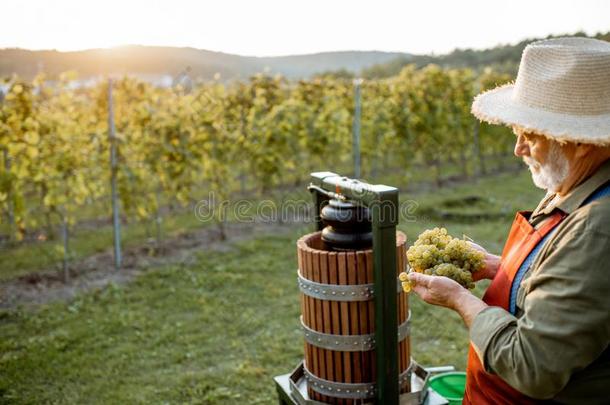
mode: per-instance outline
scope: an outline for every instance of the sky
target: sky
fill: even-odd
[[[5,0],[2,9],[3,17],[0,21],[0,47],[15,47],[31,49],[57,49],[62,51],[112,47],[130,44],[189,47],[252,56],[273,56],[345,50],[379,50],[421,54],[428,53],[443,54],[457,48],[484,49],[500,44],[516,43],[523,39],[584,31],[590,34],[610,30],[610,0],[461,0],[376,1],[342,0],[235,0],[195,1],[173,0],[169,1],[91,0]]]

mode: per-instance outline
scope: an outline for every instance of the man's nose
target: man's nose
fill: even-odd
[[[525,156],[529,156],[529,147],[523,135],[518,135],[516,144],[514,150],[514,152],[515,156],[520,157]]]

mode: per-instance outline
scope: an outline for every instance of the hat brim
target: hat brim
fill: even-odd
[[[471,110],[474,115],[481,120],[493,124],[517,125],[528,131],[533,132],[560,141],[587,143],[601,145],[610,145],[610,114],[594,115],[572,115],[547,111],[519,103],[512,98],[514,84],[508,84],[483,93],[475,97]]]

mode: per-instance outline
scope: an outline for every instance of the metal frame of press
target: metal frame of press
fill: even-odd
[[[330,172],[313,172],[311,176],[310,190],[313,192],[316,229],[321,230],[324,226],[319,215],[321,209],[330,196],[346,199],[366,207],[370,210],[373,236],[374,282],[375,296],[374,300],[376,328],[375,332],[376,350],[377,388],[374,404],[394,405],[399,403],[398,341],[396,275],[397,260],[396,255],[396,227],[399,221],[398,196],[398,188],[381,185],[371,185]]]

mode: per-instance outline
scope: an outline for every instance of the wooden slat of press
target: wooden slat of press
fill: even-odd
[[[308,248],[304,246],[301,253],[302,255],[302,259],[303,267],[301,267],[301,273],[304,278],[309,278],[308,259]],[[305,311],[303,314],[304,324],[311,328],[311,321],[310,314],[311,310],[310,305],[310,298],[303,293],[304,297],[305,307]],[[309,370],[313,370],[313,364],[312,349],[310,344],[306,342],[305,363]],[[308,390],[309,395],[312,396],[312,391]]]
[[[399,371],[400,372],[404,371],[408,365],[408,362],[406,358],[406,346],[404,341],[401,341],[399,347],[399,356],[401,360]],[[404,245],[400,244],[397,250],[397,275],[403,271],[405,258],[404,253],[403,246]],[[399,294],[400,315],[399,320],[399,324],[401,324],[405,321],[407,316],[405,306],[405,294],[402,290]]]
[[[346,335],[350,335],[350,323],[349,302],[340,302],[341,324],[341,334]],[[344,285],[348,285],[348,274],[347,253],[340,253],[338,259],[338,268],[339,284]],[[343,366],[343,381],[348,383],[353,382],[352,373],[351,357],[349,352],[342,352]],[[345,400],[346,404],[351,404],[352,401]]]
[[[307,254],[306,239],[303,243],[299,245],[300,261],[300,267],[301,275],[306,278],[308,277],[307,260]],[[303,297],[304,307],[302,314],[305,325],[309,326],[311,323],[309,315],[310,311],[309,304],[309,297],[302,293],[301,293]],[[305,358],[305,363],[308,369],[312,370],[313,366],[312,363],[311,348],[309,344],[305,340],[305,350],[304,354]],[[312,392],[308,389],[308,393],[311,397]]]
[[[402,307],[402,299],[401,294],[397,294],[397,324],[400,325],[403,316]],[[399,372],[402,371],[403,367],[404,360],[402,354],[402,345],[399,341],[398,346],[398,368]],[[396,272],[400,267],[400,248],[401,247],[397,246],[395,252],[396,250]]]
[[[406,249],[406,236],[400,232],[399,234],[400,249],[399,254],[400,259],[398,273],[406,271],[407,266]],[[409,348],[410,336],[408,336],[401,342],[401,356],[403,359],[403,367],[401,371],[407,370],[410,365],[410,353]],[[408,319],[408,294],[401,290],[401,304],[403,315],[402,323]],[[406,383],[403,393],[410,391],[410,383]]]
[[[368,305],[367,301],[358,302],[359,320],[359,327],[358,334],[364,335],[370,333],[369,329],[368,310]],[[357,264],[356,268],[357,280],[358,284],[365,284],[368,282],[367,278],[366,256],[364,251],[356,252],[356,260]],[[362,375],[362,382],[371,382],[370,361],[370,350],[360,352]]]
[[[410,346],[411,334],[405,339],[405,351],[406,367],[409,368],[411,360],[410,351]],[[402,245],[402,249],[403,265],[402,270],[403,272],[407,271],[407,262],[406,253],[407,249],[406,238],[406,234],[404,237],[404,241]],[[409,314],[409,294],[403,292],[404,300],[404,308],[407,319]],[[410,390],[410,381],[407,388]]]
[[[328,262],[329,284],[339,284],[338,265],[338,261],[341,256],[341,253],[337,254],[336,252],[330,252],[328,256]],[[335,301],[331,301],[331,333],[336,335],[341,334],[341,318],[339,302]],[[334,381],[343,382],[343,374],[342,353],[339,351],[333,351],[333,358],[332,362]],[[344,405],[345,401],[341,399],[337,399],[332,403],[339,405]]]
[[[322,301],[318,299],[313,299],[314,307],[314,329],[321,332],[323,327]],[[325,378],[324,355],[323,357],[322,349],[314,346],[314,350],[317,361],[317,370],[315,371],[315,375],[321,378]],[[312,255],[312,280],[316,282],[320,282],[319,256],[319,252],[313,250]],[[323,396],[318,394],[318,400],[322,400]]]
[[[365,254],[366,261],[367,283],[374,283],[374,261],[373,254],[372,250],[367,250]],[[369,330],[372,331],[369,333],[375,333],[375,315],[374,300],[367,301]],[[375,351],[371,351],[369,354],[370,368],[371,380],[376,382],[376,372],[375,355]]]
[[[359,334],[359,319],[358,308],[359,310],[358,302],[349,302],[350,324],[350,335]],[[358,280],[356,262],[356,256],[354,252],[347,252],[348,284],[358,284]],[[360,352],[351,352],[353,378],[353,382],[358,383],[362,382],[362,369]]]
[[[400,242],[401,237],[397,236],[398,243],[397,252],[397,275],[402,271],[404,264],[404,257],[402,245]],[[399,370],[400,372],[404,371],[407,364],[405,353],[405,346],[404,341],[399,344],[399,355],[401,359],[401,365]],[[401,291],[399,294],[400,313],[399,324],[403,323],[406,318],[406,314],[404,304],[404,293]]]
[[[298,268],[302,275],[304,274],[304,257],[303,246],[302,240],[299,240],[297,244],[297,258]],[[301,308],[301,312],[304,324],[308,324],[308,307],[306,297],[302,292],[300,292]],[[309,349],[307,341],[303,338],[304,346],[304,356],[306,364],[308,362],[310,357],[308,353]]]
[[[326,333],[329,328],[330,330],[330,303],[325,300],[317,300],[320,304],[320,312],[317,317],[319,321],[318,326],[318,331]],[[319,283],[328,283],[328,265],[326,259],[326,252],[316,252],[318,258],[317,267],[318,271],[316,280],[315,281]],[[328,364],[329,357],[332,357],[330,351],[322,348],[318,348],[320,367],[320,377],[326,380],[332,380],[329,371],[330,364]],[[321,394],[321,402],[331,402],[332,398]]]
[[[323,329],[324,333],[332,333],[332,323],[331,306],[330,301],[323,301],[323,316],[324,320]],[[321,282],[325,284],[329,284],[328,253],[320,254],[320,268]],[[326,380],[334,380],[333,359],[333,354],[331,350],[325,350],[325,351]]]
[[[310,280],[313,280],[314,276],[313,271],[313,252],[311,249],[307,249],[306,254],[306,260],[307,274],[305,277]],[[310,345],[309,349],[311,357],[311,366],[310,371],[317,375],[319,366],[318,359],[317,351],[315,346]],[[313,329],[316,329],[315,306],[315,301],[313,297],[308,297],[309,307],[309,320],[310,322],[308,326]],[[318,394],[312,391],[313,398],[318,400]]]
[[[402,273],[405,269],[406,257],[406,253],[404,247],[405,247],[404,242],[401,243],[399,253],[400,261],[399,263],[400,267],[396,273]],[[401,299],[401,306],[403,315],[401,321],[401,323],[407,320],[408,314],[406,306],[406,294],[402,289],[400,293]],[[403,369],[400,371],[404,371],[408,366],[409,360],[407,356],[406,341],[403,341],[402,344],[403,356],[402,354],[403,360]]]
[[[410,344],[411,338],[411,334],[405,339],[405,348],[406,368],[410,367],[411,363],[411,349]],[[402,271],[407,271],[407,265],[406,250],[407,252],[406,235],[405,237],[405,241],[403,245],[403,252],[402,254],[404,259],[404,263]],[[409,294],[404,293],[404,301],[405,311],[408,318],[409,312]],[[407,386],[407,390],[410,391],[411,389],[410,380]]]

